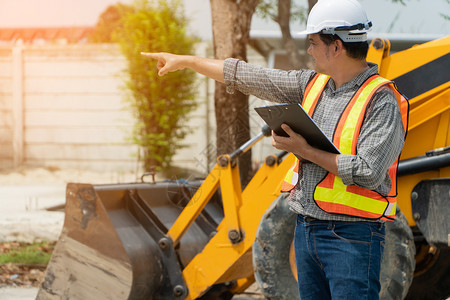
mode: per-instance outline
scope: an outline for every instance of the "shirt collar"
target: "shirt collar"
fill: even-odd
[[[378,65],[368,62],[369,69],[366,70],[357,76],[351,81],[348,83],[352,83],[352,85],[361,86],[369,77],[373,75],[378,74]]]
[[[368,69],[361,73],[352,80],[342,85],[338,90],[343,90],[350,89],[355,87],[358,88],[371,76],[378,74],[378,65],[373,63],[368,62],[369,69]],[[333,82],[331,78],[330,82],[332,82],[331,86],[334,91],[335,89],[335,85],[334,80]]]

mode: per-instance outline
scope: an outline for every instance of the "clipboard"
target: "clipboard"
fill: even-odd
[[[276,105],[272,105],[268,106],[256,107],[255,110],[267,124],[277,135],[284,136],[288,136],[286,132],[280,127],[283,123],[289,126],[297,133],[303,136],[311,146],[312,146],[331,153],[340,154],[340,152],[330,140],[326,136],[301,106],[300,104],[280,104]]]

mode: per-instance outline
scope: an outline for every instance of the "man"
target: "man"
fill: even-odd
[[[366,32],[372,25],[361,5],[355,0],[319,0],[309,14],[306,31],[310,45],[307,52],[313,57],[315,70],[281,71],[254,66],[235,59],[217,60],[188,56],[180,56],[164,53],[141,53],[145,56],[158,60],[159,75],[185,68],[189,68],[226,84],[228,93],[236,90],[275,102],[300,103],[322,130],[337,146],[341,154],[329,153],[310,146],[304,138],[290,129],[286,124],[282,125],[289,137],[276,136],[273,132],[273,147],[293,153],[302,160],[297,160],[286,176],[282,189],[290,192],[289,203],[292,210],[298,214],[295,236],[295,251],[301,299],[377,299],[380,288],[380,268],[385,236],[384,220],[394,220],[396,200],[396,164],[403,146],[406,126],[407,102],[396,90],[393,84],[377,75],[377,66],[366,62],[368,46]]]

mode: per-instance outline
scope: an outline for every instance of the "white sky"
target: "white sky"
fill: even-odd
[[[44,27],[67,26],[91,26],[95,24],[99,15],[105,10],[107,6],[119,2],[132,4],[133,0],[0,0],[0,27]],[[396,33],[431,34],[450,35],[450,21],[446,21],[439,13],[450,15],[450,6],[447,0],[404,0],[406,6],[387,0],[360,0],[367,12],[368,16],[374,23],[373,31],[381,33],[387,32]],[[186,14],[191,20],[190,27],[192,32],[206,40],[211,39],[211,17],[209,0],[183,0]],[[253,17],[252,29],[278,30],[277,24]],[[304,25],[293,24],[292,30],[302,30]],[[300,4],[305,4],[307,0],[294,0]]]

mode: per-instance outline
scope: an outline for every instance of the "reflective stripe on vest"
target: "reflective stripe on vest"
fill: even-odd
[[[328,81],[330,77],[326,75],[320,74],[316,74],[313,78],[308,84],[305,90],[303,99],[302,106],[305,110],[311,117],[319,98],[322,93],[323,89]],[[298,182],[299,178],[298,173],[299,173],[300,165],[298,158],[296,158],[295,161],[287,173],[282,184],[281,189],[282,192],[288,192],[292,190]]]
[[[314,111],[319,98],[322,93],[323,89],[326,85],[330,77],[326,75],[321,74],[321,75],[317,74],[311,81],[307,86],[305,90],[305,94],[304,98],[302,102],[302,106],[307,113],[312,117],[312,115]]]
[[[396,205],[396,178],[398,159],[389,170],[389,174],[392,183],[392,187],[389,195],[385,197],[376,192],[353,185],[348,187],[342,182],[341,178],[330,173],[317,185],[314,194],[314,200],[319,207],[328,213],[354,216],[371,219],[376,219],[391,220],[395,217]],[[381,86],[388,85],[395,92],[402,116],[403,124],[406,132],[407,127],[408,103],[406,99],[399,93],[391,82],[377,75],[369,78],[360,88],[348,104],[341,117],[335,130],[333,142],[343,154],[356,154],[356,147],[359,134],[364,117],[366,108],[375,93]],[[320,81],[320,77],[329,77],[324,75],[319,75],[314,84],[322,83],[321,89],[313,86],[309,92],[315,94],[305,97],[304,104],[309,108],[308,113],[311,115],[326,84],[325,80]]]
[[[281,191],[286,192],[287,192],[293,189],[298,182],[299,178],[299,163],[300,165],[299,159],[296,158],[295,162],[293,164],[286,174],[286,175],[283,182],[281,187]]]

